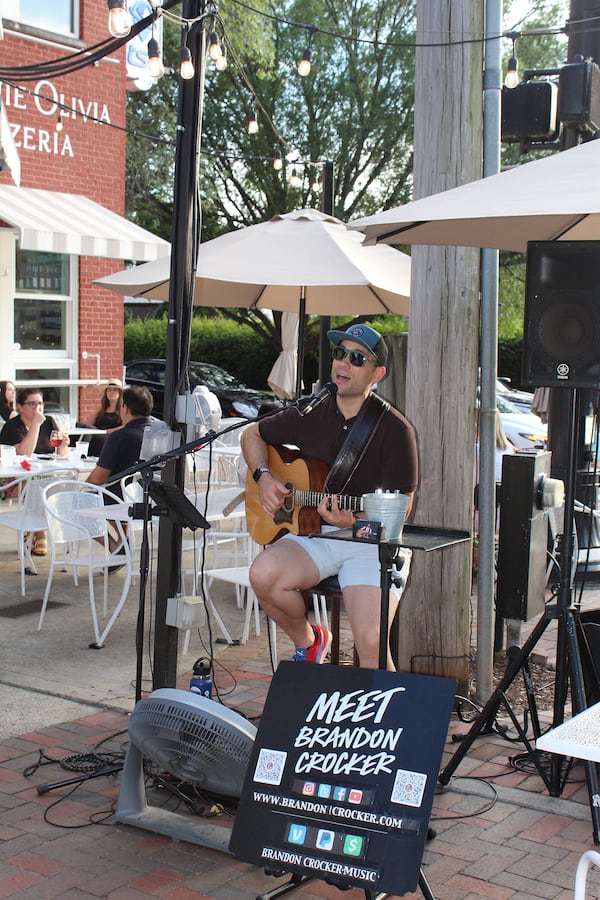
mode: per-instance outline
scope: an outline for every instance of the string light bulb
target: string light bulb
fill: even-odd
[[[194,65],[192,59],[191,53],[186,43],[181,45],[180,56],[180,77],[185,80],[189,80],[193,78],[195,73]]]
[[[227,61],[226,48],[224,44],[220,45],[221,52],[221,56],[215,60],[215,66],[218,71],[224,71],[227,67]]]
[[[512,40],[512,54],[508,62],[507,73],[506,72],[505,83],[506,87],[512,89],[517,87],[519,81],[518,72],[518,61],[516,57],[515,42],[515,38],[513,35]]]
[[[127,8],[127,4],[126,0],[107,0],[107,5],[109,12],[108,30],[113,37],[118,38],[126,37],[130,32],[132,25],[132,18]]]
[[[318,30],[313,26],[307,27],[308,35],[308,43],[297,68],[298,73],[301,77],[305,77],[309,75],[311,70],[311,44],[313,35]]]
[[[247,130],[248,130],[248,134],[256,134],[259,129],[257,118],[256,110],[254,108],[250,113]]]
[[[153,35],[148,42],[148,71],[152,78],[157,79],[161,77],[164,73],[164,69],[158,42]]]
[[[322,187],[322,183],[317,172],[313,178],[311,187],[313,192],[319,192]]]
[[[62,113],[63,112],[59,111],[57,119],[55,126],[55,130],[59,133],[63,131],[64,125],[64,124],[62,120]]]
[[[209,54],[211,58],[215,62],[221,58],[222,52],[221,45],[219,41],[219,37],[217,33],[213,31],[209,36]]]
[[[281,152],[282,151],[276,150],[274,154],[273,161],[273,166],[276,171],[280,171],[283,166],[283,160]]]
[[[301,59],[298,65],[297,71],[300,76],[305,77],[309,75],[311,70],[311,51],[308,46],[304,51]]]
[[[290,184],[292,187],[299,188],[302,186],[302,181],[299,176],[297,172],[296,168],[293,168],[291,173],[290,180]]]

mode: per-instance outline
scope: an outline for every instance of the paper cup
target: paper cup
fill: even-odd
[[[90,444],[86,441],[78,441],[75,446],[75,450],[76,450],[78,454],[78,458],[87,457],[89,452],[89,448]]]

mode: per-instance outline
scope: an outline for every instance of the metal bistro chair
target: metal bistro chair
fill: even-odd
[[[38,573],[31,551],[34,532],[47,530],[47,516],[44,508],[42,496],[43,488],[50,483],[77,478],[77,470],[66,468],[42,473],[33,471],[16,477],[2,486],[3,491],[15,486],[19,488],[14,508],[0,512],[0,527],[8,528],[16,533],[21,575],[21,596],[25,596],[26,590],[25,576],[28,572],[34,575]]]
[[[119,498],[104,487],[76,481],[65,481],[48,486],[44,491],[43,500],[48,517],[50,541],[50,570],[37,630],[42,627],[56,567],[70,567],[77,586],[79,569],[87,567],[89,595],[94,631],[95,643],[89,646],[96,648],[102,647],[126,600],[131,582],[133,569],[131,551],[121,520],[111,518],[109,505],[121,502]],[[101,632],[100,628],[94,590],[94,572],[101,571],[104,577],[104,592],[103,615],[107,616],[108,602],[108,569],[115,566],[125,567],[125,574],[119,598]],[[109,520],[117,530],[119,552],[110,551],[108,525]]]

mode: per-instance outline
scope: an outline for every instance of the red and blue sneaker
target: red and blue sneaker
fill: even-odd
[[[315,635],[315,639],[312,645],[307,648],[296,648],[296,649],[291,661],[312,663],[319,664],[323,663],[326,656],[329,651],[332,640],[332,633],[324,627],[312,625]]]

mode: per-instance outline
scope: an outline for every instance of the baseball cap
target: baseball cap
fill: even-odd
[[[359,344],[376,357],[380,365],[387,366],[388,353],[386,345],[381,334],[373,328],[364,324],[354,324],[343,330],[331,330],[326,333],[332,344],[336,346],[345,340],[351,340]]]

